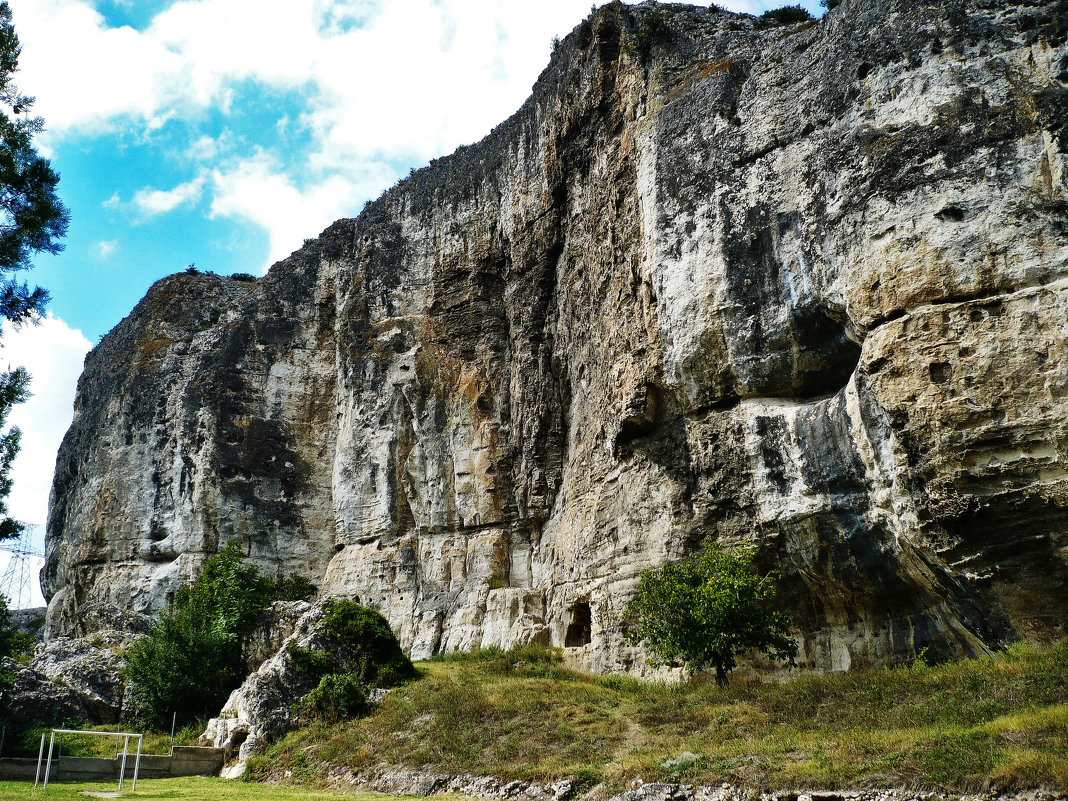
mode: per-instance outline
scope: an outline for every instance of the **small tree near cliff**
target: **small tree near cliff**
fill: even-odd
[[[765,608],[762,604],[775,596],[774,575],[760,576],[753,572],[754,550],[749,548],[727,552],[716,542],[707,540],[703,551],[677,563],[642,572],[636,595],[627,608],[623,622],[627,639],[634,644],[647,640],[656,663],[674,666],[685,665],[692,673],[715,667],[717,684],[724,685],[739,653],[754,649],[771,658],[793,662],[797,649],[790,635],[791,622],[788,616]]]

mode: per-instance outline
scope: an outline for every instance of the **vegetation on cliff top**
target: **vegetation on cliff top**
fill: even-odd
[[[997,787],[1068,785],[1068,642],[1053,646],[1018,645],[994,657],[928,666],[921,661],[909,667],[805,676],[780,684],[762,684],[738,679],[728,688],[711,683],[661,684],[614,676],[596,676],[566,669],[555,651],[530,647],[507,653],[490,652],[421,664],[424,679],[395,690],[369,717],[336,725],[317,723],[291,734],[265,755],[250,762],[251,776],[279,778],[288,769],[294,781],[317,782],[328,764],[360,771],[384,762],[435,771],[542,780],[567,776],[617,789],[634,779],[709,784],[725,781],[760,787],[836,788],[906,784],[961,789],[990,784]]]

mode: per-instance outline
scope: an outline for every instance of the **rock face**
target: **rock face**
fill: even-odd
[[[132,641],[113,632],[100,632],[90,641],[78,638],[56,637],[38,647],[29,668],[74,693],[88,712],[84,719],[97,723],[112,723],[118,720],[123,703],[124,685],[121,672],[125,664],[123,652]],[[42,718],[41,722],[54,722],[48,718]]]
[[[355,595],[385,613],[411,655],[536,640],[566,647],[576,662],[597,670],[641,670],[642,661],[621,639],[618,620],[642,569],[680,556],[707,536],[758,544],[764,565],[781,571],[781,601],[798,622],[803,666],[827,670],[908,658],[924,647],[932,657],[982,653],[1007,638],[1062,630],[1068,564],[1068,15],[1063,2],[847,0],[817,23],[771,28],[715,9],[609,3],[563,41],[526,104],[485,139],[415,173],[352,219],[339,221],[255,283],[186,273],[163,279],[87,358],[72,426],[59,453],[48,528],[45,585],[50,636],[75,629],[85,603],[107,603],[140,612],[157,611],[221,544],[236,538],[269,574],[304,573],[332,594]]]

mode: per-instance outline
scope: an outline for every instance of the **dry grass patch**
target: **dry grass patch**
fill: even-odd
[[[478,773],[510,779],[547,780],[571,775],[617,788],[634,779],[712,784],[724,781],[764,787],[841,788],[901,784],[962,790],[989,784],[1007,788],[1041,785],[1068,786],[1068,643],[1051,646],[1016,646],[994,657],[946,664],[802,677],[776,684],[738,681],[725,689],[708,682],[670,685],[565,670],[552,650],[534,648],[472,655],[420,664],[423,678],[392,693],[370,717],[333,726],[313,726],[293,733],[254,766],[258,775],[325,761],[358,771],[383,762],[448,773]]]

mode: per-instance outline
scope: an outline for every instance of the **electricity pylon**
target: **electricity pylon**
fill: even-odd
[[[0,550],[9,554],[8,562],[0,578],[0,593],[7,597],[9,609],[23,608],[31,604],[33,596],[33,583],[31,559],[43,557],[43,553],[34,546],[33,539],[40,526],[35,524],[24,524],[24,529],[17,537],[0,541]]]

